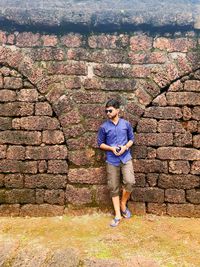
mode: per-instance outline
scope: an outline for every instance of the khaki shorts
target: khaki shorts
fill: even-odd
[[[115,166],[108,163],[107,164],[107,179],[108,185],[110,192],[111,197],[118,196],[120,195],[121,173],[123,178],[122,180],[124,189],[128,192],[132,192],[133,188],[133,186],[135,183],[135,179],[132,161],[131,159],[124,164],[122,162],[119,166]]]

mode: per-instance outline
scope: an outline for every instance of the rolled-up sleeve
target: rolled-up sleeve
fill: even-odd
[[[135,140],[134,136],[133,129],[130,123],[128,122],[127,128],[128,127],[127,133],[128,137],[128,141],[132,140],[134,143],[134,138]]]
[[[101,147],[99,146],[103,143],[106,143],[106,138],[105,129],[102,127],[101,126],[98,132],[97,139],[97,143],[99,147]]]

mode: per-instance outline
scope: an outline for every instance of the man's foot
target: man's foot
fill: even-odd
[[[115,227],[118,226],[121,220],[121,218],[119,218],[115,217],[111,222],[110,225],[111,227]]]
[[[129,219],[132,215],[129,209],[126,207],[125,211],[122,211],[121,209],[121,213],[124,218]]]

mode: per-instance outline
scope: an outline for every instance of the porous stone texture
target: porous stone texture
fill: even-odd
[[[6,32],[2,30],[0,34],[0,215],[25,216],[49,216],[60,215],[69,208],[110,205],[106,177],[104,152],[98,148],[96,140],[98,128],[106,118],[104,107],[106,101],[114,97],[120,100],[122,104],[121,116],[130,121],[135,130],[135,143],[132,151],[136,182],[131,198],[130,206],[135,214],[155,213],[176,216],[200,216],[200,199],[199,195],[200,177],[200,89],[199,39],[195,32],[178,33],[174,35],[154,35],[136,32],[130,33],[103,33],[87,35],[75,33],[50,34],[27,32]]]

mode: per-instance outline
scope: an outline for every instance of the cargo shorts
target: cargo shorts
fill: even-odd
[[[122,175],[123,188],[128,192],[132,192],[133,188],[133,186],[135,183],[135,179],[133,165],[132,160],[130,160],[125,163],[126,164],[122,163],[121,162],[119,166],[115,166],[108,163],[107,163],[106,167],[107,171],[107,177],[108,189],[109,187],[111,197],[119,196],[120,195],[121,175]]]

